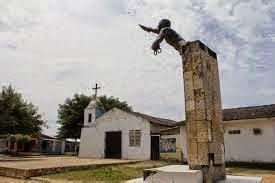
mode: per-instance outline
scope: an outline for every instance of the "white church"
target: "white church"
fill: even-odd
[[[177,122],[172,120],[155,117],[135,112],[127,112],[114,108],[106,112],[102,104],[98,99],[93,99],[86,108],[84,114],[84,125],[81,132],[81,140],[79,153],[79,157],[88,158],[114,158],[144,160],[157,160],[163,157],[162,155],[168,155],[173,158],[173,152],[179,160],[186,160],[186,134],[185,121]],[[268,105],[227,109],[223,109],[223,120],[225,144],[225,157],[226,161],[235,162],[256,162],[275,163],[275,104]],[[162,148],[163,144],[169,147]]]
[[[125,159],[148,160],[152,159],[156,160],[159,159],[159,137],[160,131],[174,126],[178,123],[176,121],[154,117],[134,112],[126,112],[116,108],[114,108],[106,112],[105,111],[103,106],[99,99],[95,99],[90,102],[84,112],[84,126],[81,132],[81,140],[79,153],[79,157],[92,158],[120,158]]]

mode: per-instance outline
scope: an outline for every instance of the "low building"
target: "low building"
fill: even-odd
[[[225,144],[225,160],[228,162],[240,162],[263,163],[275,163],[275,104],[269,105],[248,107],[225,109],[223,111],[224,142]],[[180,161],[186,161],[187,156],[186,143],[186,130],[185,121],[181,121],[179,126],[175,127],[172,131],[170,130],[164,130],[161,134],[161,138],[167,138],[167,131],[170,131],[169,138],[173,139],[180,140],[180,146],[182,154]],[[178,157],[178,151],[174,152],[171,152],[168,157],[166,154],[160,156],[164,158]],[[161,149],[164,147],[160,147]]]
[[[82,128],[80,146],[79,157],[92,158],[111,158],[134,159],[142,160],[159,159],[159,141],[160,131],[172,127],[176,125],[176,121],[166,119],[158,118],[143,114],[134,112],[126,112],[116,108],[111,109],[106,113],[100,100],[96,99],[91,101],[85,110],[84,115],[84,127]]]
[[[7,151],[8,147],[8,140],[7,139],[8,135],[0,135],[0,153]]]
[[[67,155],[78,155],[80,142],[78,138],[76,142],[75,139],[67,139],[65,142],[65,149],[64,154]]]
[[[251,107],[237,108],[227,109],[223,110],[224,137],[225,139],[225,157],[226,161],[251,162],[271,162],[275,163],[275,104],[271,105],[257,106]]]
[[[22,144],[18,144],[15,142],[9,142],[8,139],[8,135],[1,135],[0,138],[0,153],[6,152],[17,153],[26,154],[24,153],[41,154],[51,154],[55,155],[68,154],[75,154],[75,150],[79,149],[77,148],[75,149],[75,144],[78,148],[79,147],[79,142],[73,142],[65,140],[60,140],[50,136],[43,134],[39,134],[41,135],[32,135],[30,139],[27,143]]]

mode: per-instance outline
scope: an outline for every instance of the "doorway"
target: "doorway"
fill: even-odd
[[[159,136],[151,136],[151,160],[158,160],[160,159],[159,144]]]
[[[121,131],[117,132],[106,132],[105,135],[105,158],[110,158],[121,159],[122,155],[121,154],[122,145],[121,144]]]

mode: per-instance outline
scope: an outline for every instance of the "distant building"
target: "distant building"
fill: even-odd
[[[23,153],[43,154],[52,154],[59,155],[69,153],[73,154],[75,151],[75,144],[78,148],[80,142],[76,142],[78,143],[63,140],[59,140],[53,137],[43,134],[39,134],[41,135],[32,135],[30,141],[26,143],[22,144],[18,144],[15,142],[9,142],[8,139],[8,135],[4,135],[0,136],[0,152],[7,152],[20,153],[25,154]]]
[[[269,105],[224,109],[223,112],[223,119],[225,146],[225,160],[228,162],[254,162],[275,163],[275,104]],[[181,121],[179,126],[166,130],[161,131],[161,141],[168,138],[172,139],[176,139],[176,144],[179,144],[180,144],[180,148],[176,145],[176,152],[160,153],[161,158],[178,159],[176,160],[186,161],[187,156],[186,145],[186,130],[185,121]],[[175,147],[175,145],[170,145],[170,147]],[[183,155],[179,156],[180,152]]]
[[[0,153],[3,152],[7,151],[8,146],[8,142],[7,139],[8,135],[0,135]]]

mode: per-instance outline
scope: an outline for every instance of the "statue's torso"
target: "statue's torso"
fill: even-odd
[[[179,50],[179,45],[178,43],[183,40],[184,40],[178,33],[169,27],[165,27],[167,28],[162,28],[161,31],[161,33],[168,44],[172,46],[176,49]]]

